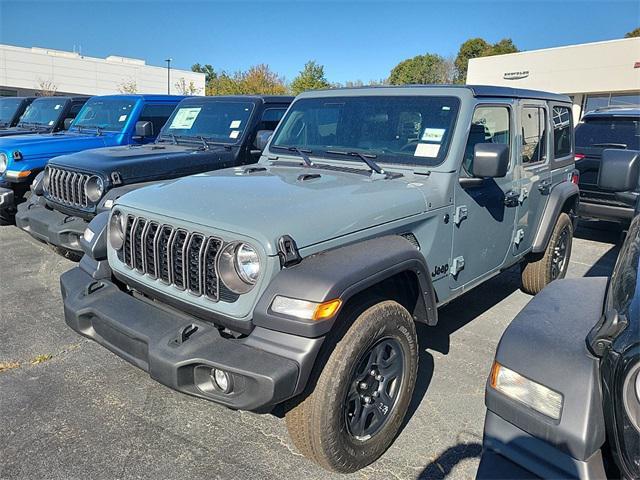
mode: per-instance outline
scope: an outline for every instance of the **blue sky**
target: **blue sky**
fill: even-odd
[[[285,2],[269,1],[184,1],[114,0],[106,2],[89,0],[69,2],[57,1],[36,2],[0,0],[0,43],[71,50],[80,44],[84,55],[102,57],[109,55],[119,55],[145,59],[149,64],[164,65],[164,58],[173,57],[175,67],[188,69],[193,63],[210,63],[218,70],[236,71],[258,63],[266,63],[290,81],[308,59],[314,59],[325,66],[325,73],[330,81],[367,80],[385,78],[393,66],[403,59],[422,53],[437,53],[444,56],[455,55],[461,42],[469,38],[479,36],[493,42],[509,36],[521,50],[526,50],[618,38],[640,25],[640,1],[604,0],[593,2],[571,0],[539,1],[391,1],[320,1],[302,0]]]

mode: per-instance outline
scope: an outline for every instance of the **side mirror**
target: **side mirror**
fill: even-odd
[[[257,149],[261,152],[265,149],[273,133],[273,130],[259,130],[256,135],[255,145]]]
[[[507,173],[509,165],[509,146],[504,144],[484,143],[479,143],[474,146],[474,153],[472,171],[474,177],[481,178],[489,177],[492,178],[499,178],[504,177]]]
[[[605,149],[602,153],[598,181],[598,185],[601,189],[613,192],[621,192],[634,191],[638,186],[640,171],[640,152],[635,150]]]
[[[63,124],[63,126],[64,130],[68,130],[70,127],[74,119],[72,118],[65,118]]]
[[[153,126],[152,122],[148,121],[138,121],[135,125],[135,136],[140,138],[144,138],[153,137]]]

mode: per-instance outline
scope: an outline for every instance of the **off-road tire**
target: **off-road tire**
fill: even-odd
[[[571,251],[573,235],[573,225],[571,219],[567,213],[561,213],[558,218],[547,247],[544,253],[529,256],[521,266],[522,290],[526,293],[534,295],[540,292],[543,288],[554,280],[564,278],[568,268]],[[564,263],[558,273],[554,273],[554,256],[556,253],[556,249],[561,248],[563,241],[566,241],[564,257]]]
[[[353,472],[366,466],[378,459],[392,443],[400,429],[413,394],[418,366],[418,346],[414,321],[408,311],[399,303],[389,300],[374,300],[370,299],[358,305],[348,305],[336,321],[336,325],[326,340],[306,389],[303,400],[286,413],[286,425],[294,444],[301,453],[327,470],[345,473]],[[378,344],[390,340],[399,344],[403,357],[403,374],[395,401],[380,429],[367,440],[356,439],[348,430],[345,414],[345,402],[356,369],[365,353]]]

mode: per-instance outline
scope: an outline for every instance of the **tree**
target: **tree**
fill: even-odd
[[[137,93],[138,90],[137,83],[134,79],[130,79],[128,80],[123,80],[117,87],[117,89],[119,93],[128,94],[133,94]]]
[[[55,96],[57,89],[57,85],[51,80],[38,79],[38,89],[37,96]]]
[[[445,59],[439,55],[426,53],[425,55],[419,55],[401,62],[392,69],[389,78],[389,83],[393,85],[414,84],[441,84],[447,82],[447,68]]]
[[[267,64],[260,64],[249,68],[246,72],[240,74],[239,79],[241,93],[246,94],[261,94],[282,95],[288,93],[284,78],[271,70]]]
[[[298,75],[291,83],[290,88],[293,94],[296,95],[304,91],[321,89],[330,87],[330,84],[327,80],[324,73],[324,67],[314,61],[308,61]]]
[[[194,72],[201,73],[205,74],[205,79],[206,85],[213,81],[217,78],[217,74],[214,68],[209,64],[202,65],[198,63],[192,65],[191,70]]]
[[[640,37],[640,27],[639,27],[625,34],[625,38],[631,38]]]
[[[505,38],[494,44],[490,44],[481,38],[474,38],[466,41],[461,45],[454,62],[456,72],[455,79],[455,83],[465,83],[466,79],[469,60],[473,58],[514,53],[519,51],[511,39]]]
[[[176,90],[182,95],[198,95],[202,89],[196,87],[193,81],[187,82],[185,78],[181,77],[175,84]]]

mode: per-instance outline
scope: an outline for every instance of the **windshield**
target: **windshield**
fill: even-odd
[[[0,125],[2,125],[10,123],[22,101],[22,98],[2,98],[0,101]]]
[[[594,146],[597,147],[618,146],[621,148],[636,150],[640,149],[640,119],[628,118],[594,118],[590,119],[585,119],[577,125],[575,132],[575,142],[577,148]]]
[[[379,162],[435,166],[444,160],[452,134],[459,106],[459,99],[452,97],[418,96],[360,96],[354,97],[310,98],[296,101],[282,121],[270,148],[300,148],[320,157],[324,156],[339,160],[348,158],[340,154],[357,152],[372,156]]]
[[[36,100],[29,105],[22,116],[19,125],[31,126],[32,125],[52,127],[56,122],[61,114],[64,110],[65,100],[57,99],[55,97],[45,99],[41,98]]]
[[[182,137],[201,137],[215,141],[232,144],[237,142],[242,136],[247,126],[253,108],[252,102],[206,101],[201,103],[191,103],[180,106],[176,109],[161,131],[161,136],[173,136],[178,140]]]
[[[122,130],[136,102],[133,98],[94,98],[87,102],[79,113],[71,127],[90,128],[98,128],[103,130],[118,131]]]

